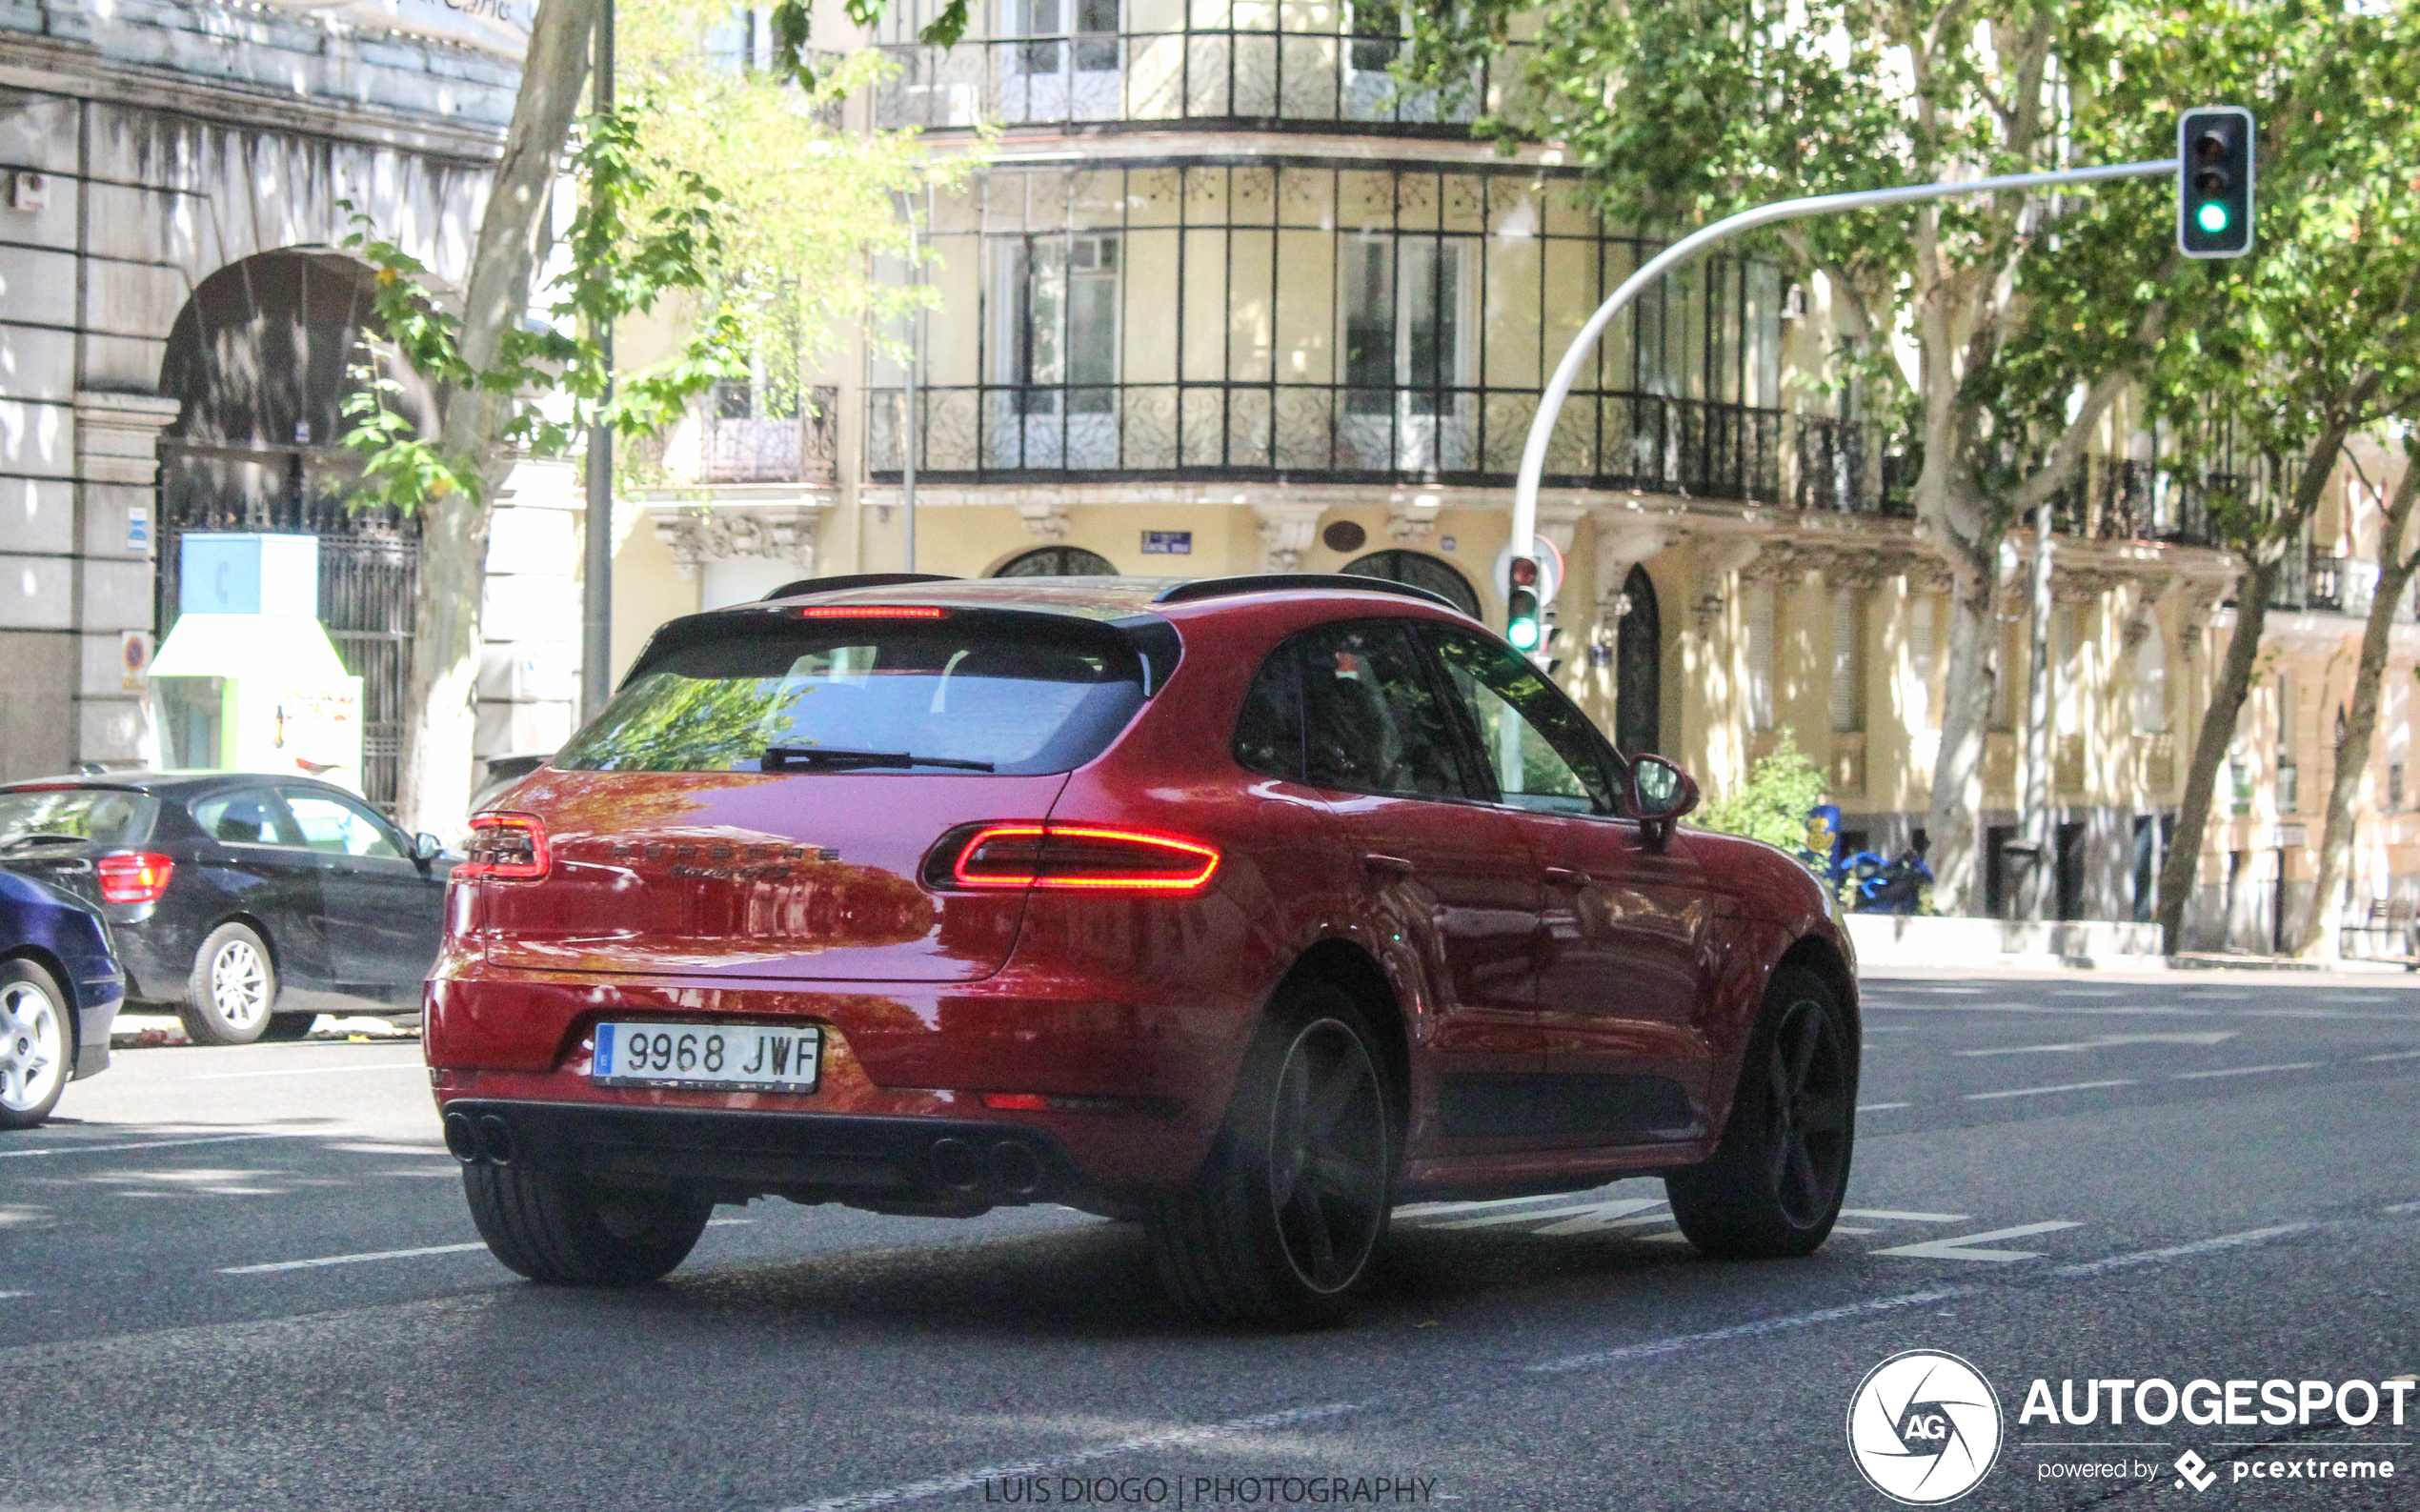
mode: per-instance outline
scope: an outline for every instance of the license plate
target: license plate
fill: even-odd
[[[779,1027],[741,1024],[698,1024],[657,1022],[607,1022],[595,1027],[591,1076],[595,1082],[616,1085],[813,1092],[817,1085],[821,1034],[819,1027]]]

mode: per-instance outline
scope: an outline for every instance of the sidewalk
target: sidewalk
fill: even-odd
[[[2195,953],[2168,956],[2159,952],[2160,933],[2156,924],[2111,921],[2010,922],[1984,918],[1918,917],[1865,914],[1846,917],[1863,977],[1916,973],[2075,972],[2137,974],[2201,973],[2289,975],[2297,980],[2348,978],[2374,986],[2412,975],[2402,963],[2360,960],[2316,963],[2290,958]]]

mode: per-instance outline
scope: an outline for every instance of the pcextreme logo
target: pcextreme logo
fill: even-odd
[[[2003,1417],[1995,1392],[1981,1373],[1962,1358],[1937,1351],[1914,1350],[1891,1356],[1866,1374],[1852,1397],[1845,1426],[1853,1460],[1867,1482],[1890,1499],[1911,1505],[1937,1505],[1962,1498],[1984,1480],[1997,1460],[2003,1438]]]

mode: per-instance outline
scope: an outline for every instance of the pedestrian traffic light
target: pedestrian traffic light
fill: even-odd
[[[2254,214],[2254,122],[2250,111],[2238,107],[2209,107],[2184,113],[2179,123],[2178,244],[2184,255],[2197,259],[2240,256],[2251,248]]]
[[[1535,650],[1540,645],[1543,634],[1539,593],[1540,568],[1537,558],[1518,555],[1511,558],[1508,567],[1507,624],[1506,638],[1515,648],[1524,652]]]

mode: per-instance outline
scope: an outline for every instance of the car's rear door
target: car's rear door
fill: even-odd
[[[328,943],[333,978],[344,987],[373,998],[391,998],[423,981],[439,947],[443,921],[443,877],[412,858],[403,837],[363,804],[333,791],[289,784],[277,790],[320,873],[320,930]]]
[[[1547,1075],[1529,1112],[1537,1133],[1584,1141],[1623,1142],[1687,1137],[1696,1131],[1707,1053],[1698,1016],[1725,900],[1711,888],[1685,835],[1649,846],[1637,822],[1619,814],[1619,762],[1583,713],[1527,660],[1489,637],[1445,626],[1423,625],[1421,635],[1436,655],[1492,787],[1538,866],[1543,892],[1535,993]]]
[[[214,791],[192,799],[188,811],[202,837],[195,857],[201,879],[217,895],[209,913],[238,913],[252,917],[265,928],[282,982],[296,987],[333,986],[332,962],[323,928],[320,866],[267,783]],[[222,920],[206,917],[198,925],[205,931]]]
[[[1299,662],[1304,715],[1305,781],[1330,804],[1348,853],[1361,866],[1379,934],[1416,948],[1431,1000],[1419,1006],[1430,1020],[1423,1042],[1439,1078],[1434,1093],[1439,1133],[1450,1139],[1487,1139],[1505,1133],[1507,1097],[1519,1097],[1518,1079],[1543,1070],[1543,1044],[1530,994],[1531,941],[1538,926],[1539,876],[1508,812],[1473,799],[1452,714],[1401,619],[1342,622],[1303,632],[1289,643]]]

